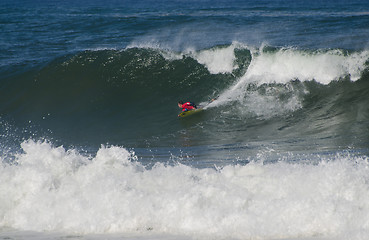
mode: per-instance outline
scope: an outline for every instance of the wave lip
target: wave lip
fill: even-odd
[[[234,84],[222,92],[216,101],[207,106],[207,108],[216,107],[224,105],[228,105],[235,102],[242,106],[247,112],[266,119],[303,108],[303,103],[309,94],[313,94],[305,84],[299,84],[297,83],[315,82],[324,86],[341,80],[348,79],[352,82],[359,80],[368,68],[367,64],[369,59],[369,51],[349,52],[337,49],[331,50],[319,50],[313,51],[290,48],[274,48],[267,46],[263,46],[259,49],[251,49],[252,58],[244,74],[236,80]]]
[[[313,52],[297,50],[292,48],[282,48],[282,49],[270,52],[262,50],[259,52],[253,55],[253,59],[247,72],[241,81],[256,82],[259,84],[268,83],[285,83],[297,79],[303,82],[314,80],[325,85],[345,77],[349,76],[352,81],[357,81],[360,77],[362,72],[366,67],[365,65],[369,58],[369,51],[356,52],[348,54],[341,50],[315,51]]]

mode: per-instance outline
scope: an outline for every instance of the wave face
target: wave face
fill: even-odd
[[[250,48],[238,42],[197,51],[176,52],[154,48],[132,46],[122,51],[108,50],[86,51],[57,59],[47,65],[3,80],[0,108],[3,120],[19,129],[27,129],[22,133],[27,140],[28,134],[60,140],[64,144],[94,144],[98,147],[101,143],[122,144],[129,147],[160,146],[191,146],[234,143],[280,139],[287,141],[303,136],[310,140],[331,139],[329,147],[346,146],[366,147],[368,127],[368,67],[369,51],[323,50],[313,51],[290,48],[273,48],[266,46],[259,49]],[[179,111],[176,104],[179,99],[194,101],[207,109],[201,114],[188,119],[180,120],[176,117]],[[212,98],[217,99],[209,104]]]

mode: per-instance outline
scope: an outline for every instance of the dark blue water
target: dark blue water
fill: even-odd
[[[367,219],[368,214],[369,90],[369,7],[368,1],[146,1],[5,1],[0,2],[0,145],[2,165],[0,174],[2,194],[0,198],[0,234],[6,238],[19,234],[25,238],[58,237],[57,232],[65,236],[76,233],[86,238],[91,234],[116,232],[121,237],[136,235],[171,239],[174,234],[182,238],[260,238],[264,239],[317,237],[339,239],[366,239],[369,235]],[[178,119],[178,100],[193,101],[206,109],[200,113],[184,119]],[[50,231],[50,236],[40,236],[37,232]]]
[[[328,48],[361,49],[367,47],[368,21],[368,9],[366,1],[355,1],[348,3],[344,1],[329,1],[319,2],[297,1],[151,1],[62,1],[49,1],[45,3],[41,1],[3,1],[1,5],[1,26],[2,30],[1,45],[1,66],[20,64],[30,61],[36,62],[51,60],[55,57],[88,49],[102,49],[106,48],[123,49],[131,44],[155,44],[160,47],[175,50],[183,50],[190,47],[197,49],[201,49],[237,41],[259,47],[263,43],[267,43],[272,46],[297,46],[303,48],[324,49]]]

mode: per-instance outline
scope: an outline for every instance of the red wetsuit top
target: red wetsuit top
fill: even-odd
[[[182,109],[183,113],[185,111],[196,109],[190,102],[185,102],[187,103],[182,104]]]

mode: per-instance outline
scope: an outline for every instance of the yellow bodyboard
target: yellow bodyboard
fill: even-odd
[[[191,110],[188,111],[182,112],[177,116],[182,118],[185,117],[192,115],[196,113],[198,113],[204,110],[201,108],[197,109]]]

